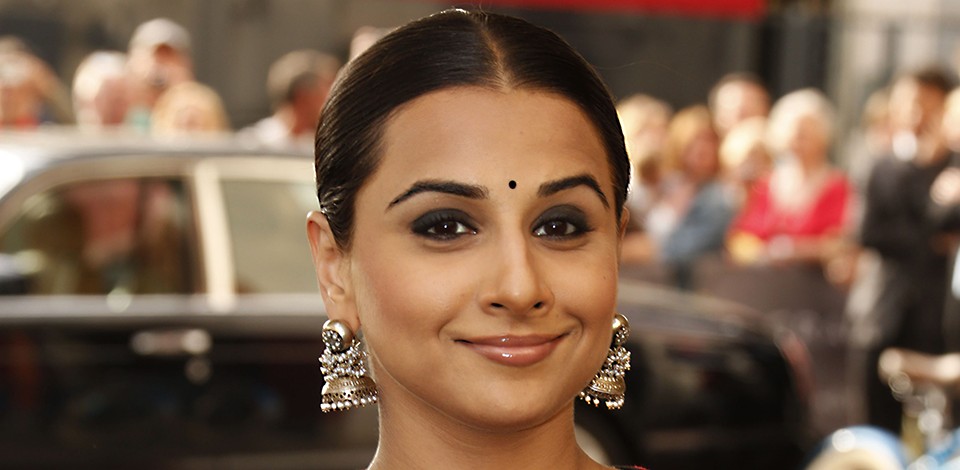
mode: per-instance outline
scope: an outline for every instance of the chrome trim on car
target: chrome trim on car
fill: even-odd
[[[204,221],[198,225],[201,256],[203,260],[208,298],[212,310],[224,312],[229,311],[234,305],[236,300],[234,268],[231,250],[231,241],[226,217],[222,192],[219,185],[219,166],[213,161],[199,161],[194,170],[194,192],[196,196],[197,218]]]

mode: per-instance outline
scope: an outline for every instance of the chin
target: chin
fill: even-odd
[[[527,409],[521,410],[517,409],[503,410],[485,410],[479,413],[473,413],[461,421],[473,428],[489,432],[519,432],[536,428],[561,416],[566,414],[568,408],[572,416],[572,400],[570,405],[555,409],[547,410],[543,409],[539,410]]]
[[[492,388],[482,396],[463,401],[459,410],[449,412],[461,415],[458,420],[478,429],[501,432],[508,431],[520,431],[534,428],[568,413],[572,416],[573,402],[575,394],[569,394],[546,396],[535,391],[529,394],[513,391],[499,393],[496,389]]]

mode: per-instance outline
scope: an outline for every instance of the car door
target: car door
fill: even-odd
[[[301,157],[237,156],[207,152],[195,155],[180,153],[69,160],[50,165],[3,199],[0,208],[0,254],[26,271],[26,295],[0,297],[0,467],[120,467],[149,462],[161,467],[202,466],[241,468],[358,468],[368,463],[376,444],[376,409],[346,415],[322,415],[318,408],[321,380],[316,359],[324,347],[318,336],[324,317],[305,238],[305,214],[315,206],[310,159]]]
[[[282,460],[286,466],[300,468],[359,468],[367,465],[375,449],[377,438],[376,411],[373,407],[349,414],[324,414],[319,412],[320,392],[323,383],[317,359],[324,349],[319,335],[325,317],[306,238],[306,213],[318,207],[311,159],[303,156],[264,155],[208,158],[196,165],[194,179],[201,244],[211,308],[206,329],[213,345],[206,357],[212,372],[205,388],[205,429],[234,456],[255,457],[263,461]]]
[[[0,254],[17,265],[25,276],[24,295],[0,298],[0,468],[41,466],[109,464],[139,455],[148,447],[178,448],[184,416],[181,404],[196,391],[195,362],[209,342],[203,331],[182,320],[191,314],[196,295],[204,286],[196,261],[196,233],[190,185],[184,170],[185,160],[145,156],[122,156],[105,158],[63,159],[46,166],[2,199],[0,210]]]

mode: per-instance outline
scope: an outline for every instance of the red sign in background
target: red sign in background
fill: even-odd
[[[585,11],[600,12],[631,11],[694,16],[754,19],[760,17],[764,12],[765,2],[761,0],[483,0],[469,3],[479,6],[493,5],[558,9],[572,9]]]

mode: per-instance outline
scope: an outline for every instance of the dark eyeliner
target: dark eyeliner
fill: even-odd
[[[452,209],[440,209],[430,211],[418,217],[411,223],[410,228],[413,233],[420,236],[428,238],[444,240],[456,238],[461,235],[453,234],[441,234],[430,233],[430,230],[436,228],[442,224],[447,223],[461,224],[467,228],[471,233],[476,233],[476,229],[471,219],[467,214],[460,210]]]
[[[552,207],[539,216],[533,224],[532,232],[535,232],[546,224],[554,221],[567,223],[571,225],[575,228],[575,232],[561,237],[552,236],[551,238],[573,238],[581,236],[594,230],[594,227],[590,223],[586,214],[580,209],[570,204]]]

